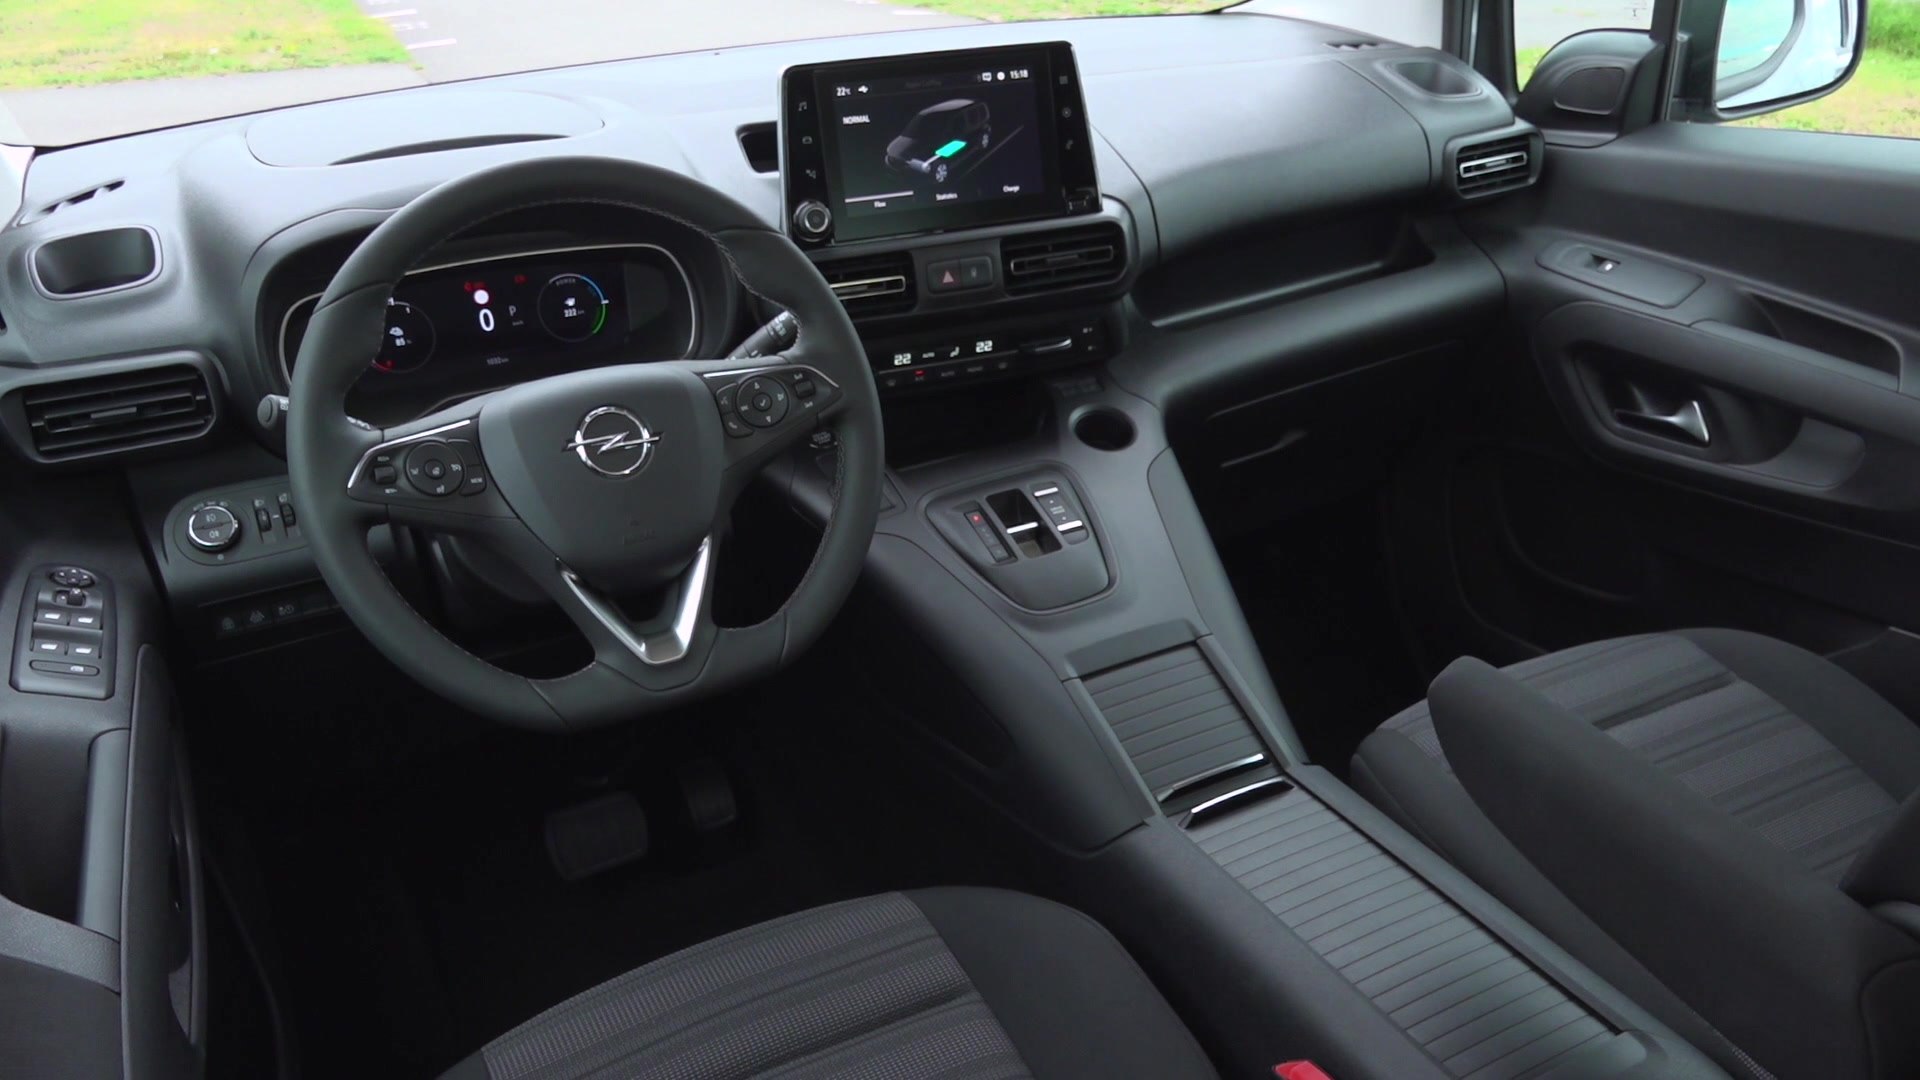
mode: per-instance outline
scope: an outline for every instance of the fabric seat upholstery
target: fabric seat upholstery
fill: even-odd
[[[1177,1078],[1216,1076],[1198,1045],[1124,950],[1100,926],[1069,908],[1020,894],[980,889],[935,889],[883,895],[819,908],[752,927],[663,958],[576,996],[502,1036],[446,1074],[444,1080],[551,1080],[593,1077],[938,1077],[956,1080],[1147,1075]]]
[[[1650,835],[1623,864],[1595,869],[1526,857],[1516,839],[1538,854],[1551,822],[1505,834],[1456,777],[1442,742],[1480,723],[1479,712],[1517,709],[1523,725],[1589,725],[1624,749],[1618,784],[1601,776],[1596,793],[1645,802],[1647,777],[1660,776],[1686,793],[1663,806],[1697,806],[1784,856],[1784,874],[1797,869],[1838,893],[1863,852],[1884,836],[1920,787],[1920,729],[1857,679],[1815,654],[1760,635],[1724,630],[1689,630],[1599,642],[1517,664],[1449,697],[1449,706],[1468,715],[1436,725],[1431,705],[1424,702],[1390,719],[1362,744],[1352,764],[1355,787],[1531,921],[1737,1074],[1767,1076],[1748,1053],[1771,1036],[1758,1018],[1793,997],[1794,987],[1718,987],[1710,994],[1673,975],[1677,965],[1696,971],[1714,958],[1637,955],[1620,943],[1634,938],[1629,901],[1612,899],[1698,870],[1672,864],[1684,843]],[[1869,1058],[1875,1053],[1869,1033],[1852,1030],[1831,1036]],[[1726,895],[1724,904],[1779,900],[1793,891],[1782,886],[1761,897]],[[1809,1032],[1782,1026],[1783,1043],[1815,1044]],[[1524,687],[1524,694],[1488,693],[1487,679]],[[1735,1045],[1722,1030],[1761,1031]],[[1830,999],[1846,999],[1859,988],[1834,985]],[[1479,677],[1464,671],[1459,687]]]

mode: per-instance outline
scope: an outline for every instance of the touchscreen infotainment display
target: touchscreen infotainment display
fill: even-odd
[[[1076,71],[1070,48],[1063,43],[897,57],[791,69],[785,87],[787,178],[792,230],[802,241],[837,242],[1069,214],[1092,208],[1097,200]]]
[[[985,201],[1033,196],[1044,191],[1050,146],[1045,146],[1037,109],[1038,88],[1031,68],[1015,66],[834,83],[829,114],[829,150],[839,184],[839,214],[847,223],[941,205],[964,206]]]

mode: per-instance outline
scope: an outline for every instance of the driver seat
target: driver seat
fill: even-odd
[[[586,1077],[866,1077],[1019,1078],[1150,1076],[1172,1080],[1217,1076],[1195,1040],[1122,947],[1101,926],[1074,910],[1027,895],[979,888],[940,888],[877,896],[821,907],[748,928],[670,955],[577,995],[500,1037],[443,1075],[443,1080],[573,1080]]]

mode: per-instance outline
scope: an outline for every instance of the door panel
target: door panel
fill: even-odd
[[[1485,356],[1490,384],[1481,408],[1453,425],[1402,476],[1393,505],[1403,587],[1438,663],[1463,647],[1500,660],[1611,634],[1703,623],[1749,628],[1795,641],[1849,664],[1903,705],[1920,701],[1920,611],[1920,310],[1909,269],[1920,265],[1920,143],[1811,133],[1659,123],[1593,148],[1550,146],[1541,184],[1531,193],[1477,210],[1464,225],[1502,269],[1510,291],[1511,333]]]

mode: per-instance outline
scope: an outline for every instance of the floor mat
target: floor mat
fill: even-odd
[[[1425,684],[1407,645],[1390,595],[1388,563],[1372,501],[1360,500],[1322,508],[1309,518],[1289,521],[1228,546],[1222,553],[1234,588],[1286,708],[1311,760],[1344,776],[1354,749],[1380,722],[1424,696]]]
[[[764,693],[730,697],[666,725],[637,725],[632,737],[537,740],[503,733],[437,760],[321,795],[226,810],[246,814],[274,931],[284,948],[283,1003],[296,1022],[303,1075],[431,1077],[525,1019],[589,987],[660,956],[747,925],[833,900],[925,884],[1017,884],[1018,872],[995,861],[991,840],[913,783],[890,753],[813,703]],[[542,828],[547,813],[618,787],[635,793],[654,826],[650,856],[583,881],[564,882],[549,861]],[[740,800],[740,825],[718,835],[698,833],[687,823],[670,770],[692,756],[720,761]]]

